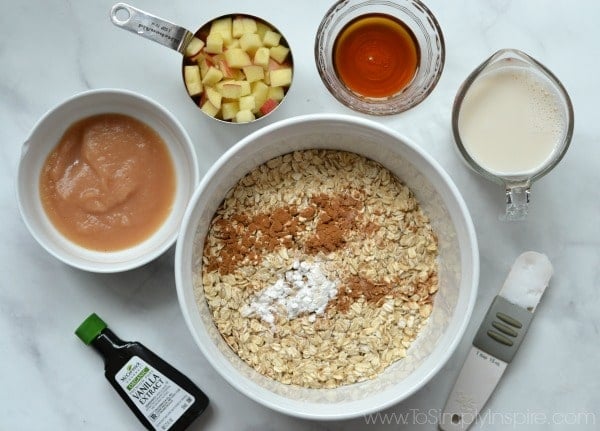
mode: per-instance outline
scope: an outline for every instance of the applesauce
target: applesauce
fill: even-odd
[[[136,245],[152,235],[160,226],[170,213],[174,200],[176,185],[175,169],[169,150],[159,134],[146,124],[132,117],[123,114],[107,113],[85,118],[73,124],[68,128],[46,160],[41,171],[39,185],[42,205],[51,222],[65,237],[83,247],[100,251],[116,251]]]

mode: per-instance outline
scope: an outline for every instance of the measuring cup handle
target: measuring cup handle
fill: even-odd
[[[110,15],[111,20],[114,25],[177,51],[183,54],[187,45],[194,35],[191,32],[184,28],[143,11],[125,3],[117,3],[111,8]]]
[[[526,219],[528,212],[528,206],[530,199],[530,181],[528,180],[521,182],[506,182],[506,206],[505,219],[508,221],[516,221]]]

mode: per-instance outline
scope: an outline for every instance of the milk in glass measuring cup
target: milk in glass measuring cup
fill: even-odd
[[[452,127],[455,140],[461,154],[470,167],[483,176],[504,185],[506,189],[506,220],[523,220],[527,215],[531,183],[546,174],[561,160],[569,145],[573,134],[574,114],[569,96],[560,81],[545,67],[527,54],[515,49],[503,49],[495,53],[470,74],[459,90],[453,106]]]

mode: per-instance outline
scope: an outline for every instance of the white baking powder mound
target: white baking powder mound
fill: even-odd
[[[241,311],[242,316],[247,317],[253,315],[257,315],[265,322],[273,324],[275,320],[275,315],[284,313],[288,319],[293,319],[302,314],[309,313],[309,319],[313,322],[318,314],[323,314],[329,301],[337,295],[339,280],[330,280],[323,273],[318,262],[311,263],[295,261],[291,269],[285,272],[282,277],[255,296],[250,305],[244,306]]]

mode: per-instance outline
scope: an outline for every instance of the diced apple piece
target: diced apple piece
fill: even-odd
[[[206,74],[202,80],[202,83],[207,86],[211,86],[219,82],[223,77],[223,73],[218,69],[213,66],[210,66]]]
[[[204,54],[204,50],[201,50],[199,53],[194,56],[190,57],[189,58],[190,61],[193,62],[199,63],[205,56]]]
[[[223,98],[230,99],[238,99],[241,97],[242,89],[241,85],[235,84],[236,83],[232,83],[228,84],[224,84],[222,87],[221,93]]]
[[[265,100],[266,100],[269,90],[270,87],[267,85],[262,81],[258,81],[251,84],[251,93],[255,95],[255,97],[258,95],[264,96]]]
[[[250,55],[254,55],[258,48],[262,47],[263,45],[259,35],[255,33],[244,33],[239,40],[240,48],[245,51]]]
[[[280,44],[281,34],[278,33],[271,30],[267,30],[264,35],[262,41],[265,47],[274,47],[279,45]]]
[[[256,108],[255,100],[254,96],[250,94],[246,96],[240,97],[239,102],[239,106],[240,110],[248,110],[252,111]]]
[[[240,81],[245,80],[245,75],[242,69],[233,69],[233,77],[236,81]]]
[[[243,17],[236,17],[233,19],[232,26],[232,34],[233,38],[239,38],[244,32]]]
[[[215,88],[211,87],[206,87],[206,95],[209,101],[218,109],[220,109],[222,104],[221,102],[222,100],[222,95]]]
[[[253,63],[256,65],[263,67],[265,69],[267,69],[269,62],[270,56],[270,52],[269,48],[265,47],[262,47],[257,49],[254,55]]]
[[[257,33],[257,23],[253,18],[240,16],[233,19],[233,23],[232,34],[234,38],[238,38],[246,33]]]
[[[221,106],[221,112],[223,120],[230,120],[234,119],[236,115],[239,110],[239,106],[238,102],[232,101],[234,102],[223,102]]]
[[[226,50],[224,53],[227,63],[231,68],[243,68],[244,66],[248,66],[252,64],[251,60],[249,56],[245,51],[240,48],[234,48]]]
[[[245,96],[251,94],[251,85],[248,81],[242,80],[236,80],[235,83],[241,86],[241,96]]]
[[[201,79],[199,66],[195,65],[186,65],[184,68],[184,81],[188,92],[190,96],[195,96],[202,93],[203,89]]]
[[[292,68],[283,68],[281,69],[273,70],[269,72],[270,82],[271,87],[277,87],[288,86],[292,83]]]
[[[276,108],[279,102],[273,99],[268,98],[265,102],[264,102],[260,108],[260,112],[263,116],[268,114]]]
[[[201,109],[204,113],[212,117],[215,117],[219,111],[219,109],[212,104],[208,99],[202,106]]]
[[[220,34],[216,33],[214,34],[208,34],[206,41],[205,52],[213,54],[219,54],[223,52],[223,38]]]
[[[291,64],[289,62],[285,62],[282,64],[279,63],[272,58],[270,58],[269,61],[267,68],[267,70],[275,70],[284,68],[289,67],[291,67]]]
[[[217,65],[218,69],[222,72],[224,78],[236,78],[237,74],[235,73],[234,69],[230,68],[228,64],[225,59],[222,59],[217,61]]]
[[[255,65],[250,65],[252,66],[247,66],[243,68],[243,70],[246,80],[251,83],[258,81],[260,81],[264,79],[264,70],[261,66]]]
[[[224,50],[234,48],[238,48],[240,47],[240,43],[239,39],[235,38],[229,42],[224,45]]]
[[[255,109],[258,113],[258,108],[267,100],[268,96],[269,88],[271,88],[262,81],[257,81],[252,83],[251,87],[252,93],[250,93],[254,96],[256,105]],[[276,87],[281,89],[281,87]]]
[[[257,31],[257,23],[253,18],[249,17],[243,17],[242,19],[244,31],[244,33],[256,33]]]
[[[224,85],[229,84],[235,84],[235,80],[231,79],[224,79],[219,82],[215,86],[218,91],[222,93],[223,87]]]
[[[269,62],[267,67],[267,71],[277,70],[280,69],[287,68],[291,68],[291,64],[287,61],[283,64],[278,63],[278,62],[271,58],[269,58]],[[267,85],[271,85],[270,78],[270,73],[266,72],[264,81]]]
[[[282,45],[280,45],[269,48],[270,57],[272,58],[280,64],[284,62],[290,50],[286,47]]]
[[[185,50],[185,56],[188,57],[193,57],[199,54],[204,47],[205,45],[204,41],[196,37],[193,37],[186,47]]]
[[[273,30],[270,27],[264,23],[259,21],[259,22],[256,23],[257,25],[256,33],[261,37],[261,41],[262,40],[267,31]]]
[[[243,123],[250,122],[254,120],[255,120],[255,115],[249,110],[241,110],[236,113],[235,117],[235,121],[239,123]]]
[[[241,92],[240,96],[245,96],[251,94],[251,84],[248,82],[244,80],[223,80],[217,84],[217,88],[223,89],[224,85],[230,84],[234,84],[240,86],[241,90]]]
[[[219,19],[214,20],[211,24],[211,28],[209,34],[219,34],[226,43],[232,40],[232,17],[224,17]]]
[[[284,91],[283,87],[270,87],[268,88],[267,97],[268,99],[272,99],[276,101],[280,101],[283,100],[285,94]]]
[[[201,81],[200,76],[200,69],[198,65],[185,65],[184,68],[184,78],[186,82],[188,82]]]
[[[202,56],[201,58],[198,58],[197,62],[199,66],[202,79],[205,77],[210,67],[210,65],[206,57]]]

